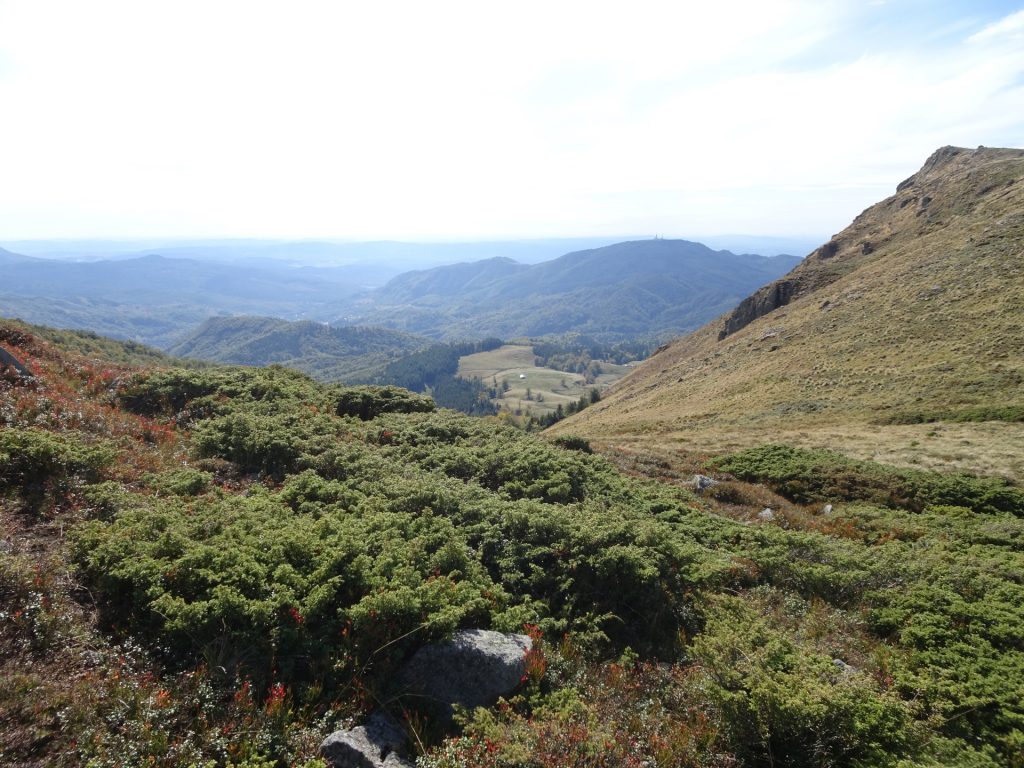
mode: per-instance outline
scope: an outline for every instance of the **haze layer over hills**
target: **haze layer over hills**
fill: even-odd
[[[439,338],[473,338],[579,332],[615,339],[671,334],[696,327],[730,306],[748,292],[785,272],[795,261],[794,257],[739,256],[684,241],[649,240],[569,253],[542,263],[526,264],[505,254],[527,259],[550,257],[558,247],[590,245],[595,239],[443,244],[364,243],[356,244],[171,245],[146,255],[117,252],[105,260],[95,260],[84,244],[68,244],[79,251],[56,251],[64,258],[39,258],[0,250],[0,315],[63,328],[76,328],[154,345],[166,350],[183,341],[211,316],[247,315],[361,325],[378,325]],[[411,264],[464,255],[491,256],[480,260],[398,274]],[[330,263],[331,256],[363,259],[349,263]],[[393,278],[383,289],[367,292]],[[274,354],[261,362],[281,360]],[[68,260],[77,252],[83,260]]]
[[[607,341],[690,330],[735,304],[743,295],[789,270],[799,259],[792,256],[766,257],[712,250],[704,245],[683,240],[654,239],[628,242],[572,253],[533,266],[501,258],[402,274],[355,304],[347,318],[441,338],[538,336],[571,332],[583,333]]]
[[[1011,422],[1024,404],[1024,151],[1012,149],[965,149],[946,147],[939,150],[889,198],[873,206],[784,277],[754,293],[739,306],[654,356],[600,403],[554,429],[626,444],[643,440],[670,449],[686,447],[705,450],[779,440],[812,445],[842,445],[843,451],[905,462],[971,468],[1024,476],[1019,449],[1024,439],[1024,426]]]

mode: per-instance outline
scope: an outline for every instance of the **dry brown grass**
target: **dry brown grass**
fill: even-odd
[[[953,410],[988,405],[1024,405],[1024,151],[989,150],[966,153],[919,174],[915,183],[866,211],[834,240],[837,255],[810,260],[796,269],[843,276],[760,318],[719,342],[720,320],[674,343],[624,380],[602,402],[553,427],[554,433],[574,433],[623,445],[651,442],[717,452],[771,441],[826,448],[897,464],[991,472],[1024,479],[1024,426],[994,423],[878,426],[898,413],[918,410]]]

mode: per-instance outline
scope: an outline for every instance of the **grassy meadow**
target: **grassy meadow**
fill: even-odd
[[[554,412],[560,404],[564,408],[576,402],[595,386],[602,389],[611,385],[631,370],[631,366],[600,362],[601,371],[592,383],[588,383],[584,375],[537,366],[532,345],[506,344],[494,350],[463,356],[459,362],[458,375],[463,378],[477,378],[486,386],[495,386],[498,396],[491,401],[502,411],[538,417]]]

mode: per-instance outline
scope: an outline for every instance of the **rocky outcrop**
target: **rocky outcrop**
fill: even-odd
[[[27,367],[22,363],[12,354],[2,347],[0,347],[0,374],[11,375],[25,379],[32,379],[33,376]]]
[[[720,341],[761,317],[834,282],[852,270],[860,259],[871,256],[900,229],[910,231],[928,225],[932,211],[935,196],[940,195],[951,204],[963,209],[990,192],[994,182],[978,171],[990,158],[994,161],[1013,155],[1020,156],[1021,150],[988,150],[983,147],[974,150],[951,146],[946,146],[934,151],[918,172],[898,184],[896,194],[860,214],[848,228],[817,249],[785,276],[763,287],[745,299],[726,317],[718,335]],[[961,187],[953,194],[941,192],[954,178]],[[900,221],[893,213],[904,209],[910,221]],[[972,173],[977,175],[976,183],[971,183]]]
[[[482,630],[464,630],[454,634],[450,641],[425,646],[417,651],[389,687],[389,700],[401,706],[425,712],[443,724],[449,724],[456,704],[470,708],[493,705],[499,697],[509,695],[520,685],[526,670],[526,658],[533,645],[530,636]],[[411,768],[412,764],[405,756],[409,746],[407,732],[396,719],[382,709],[371,714],[363,725],[333,733],[321,745],[321,754],[332,768]]]
[[[800,280],[787,277],[774,282],[760,289],[742,301],[727,317],[718,337],[720,341],[744,327],[760,317],[778,308],[787,304],[799,293]]]
[[[707,489],[719,484],[719,481],[707,476],[700,474],[695,474],[691,482],[693,488],[698,494],[702,494]]]

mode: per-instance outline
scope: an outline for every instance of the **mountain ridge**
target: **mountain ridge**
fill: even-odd
[[[725,321],[719,335],[720,340],[757,318],[788,303],[799,296],[815,291],[838,279],[853,266],[885,243],[891,235],[873,223],[868,215],[870,208],[852,221],[850,226],[810,253],[804,261],[783,278],[763,287],[742,301]],[[926,161],[920,170],[897,185],[897,194],[922,188],[921,197],[902,197],[898,203],[901,209],[916,203],[915,217],[925,215],[932,199],[926,192],[936,181],[936,174],[949,171],[954,163],[961,162],[973,151],[946,145],[935,151]],[[998,150],[1003,152],[1024,154],[1024,150]]]
[[[714,250],[692,241],[655,239],[626,242],[568,253],[557,259],[530,265],[494,260],[453,265],[399,276],[377,291],[361,297],[344,319],[395,328],[439,338],[540,336],[576,331],[608,340],[691,330],[735,303],[743,294],[783,273],[799,260],[791,255],[767,257]]]
[[[924,462],[950,468],[978,468],[1023,477],[1024,465],[1009,443],[1024,436],[1024,429],[1015,423],[912,425],[913,421],[969,419],[994,403],[1009,407],[1024,403],[1024,200],[1024,150],[944,148],[933,154],[917,174],[900,183],[895,194],[874,205],[785,276],[755,292],[736,307],[691,334],[679,338],[621,382],[603,401],[552,429],[626,444],[648,435],[665,445],[720,447],[747,445],[783,434],[796,443],[827,447],[841,432],[853,452],[907,463]]]

